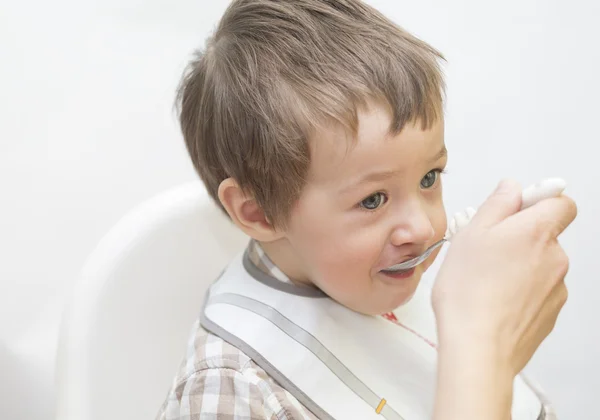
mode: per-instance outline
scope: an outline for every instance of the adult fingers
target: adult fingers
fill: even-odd
[[[522,211],[514,217],[516,223],[523,223],[532,227],[541,236],[549,236],[556,239],[576,218],[578,211],[575,201],[566,195],[562,195],[558,197],[545,199]]]
[[[507,179],[500,182],[497,188],[480,207],[470,223],[474,225],[485,227],[491,227],[519,211],[521,204],[521,195],[522,189],[520,185],[514,180]]]

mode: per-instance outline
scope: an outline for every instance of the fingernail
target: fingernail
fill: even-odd
[[[502,180],[499,184],[495,192],[498,193],[502,193],[508,191],[510,188],[510,183],[506,180]]]
[[[513,190],[513,185],[517,182],[509,179],[503,179],[499,184],[495,192],[498,193],[503,193]]]

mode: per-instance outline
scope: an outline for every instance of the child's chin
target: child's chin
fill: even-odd
[[[394,310],[410,302],[414,296],[416,292],[416,290],[420,283],[422,273],[423,272],[419,270],[411,280],[410,284],[406,285],[409,286],[396,296],[394,296],[394,300],[391,306],[393,306],[390,311]]]
[[[396,297],[393,301],[388,303],[387,305],[383,305],[376,310],[370,315],[380,315],[385,314],[391,312],[408,303],[412,299],[415,294],[414,290],[409,293],[404,293],[403,295]]]
[[[415,294],[416,290],[416,289],[409,294],[405,296],[402,300],[394,309],[395,309],[406,304],[411,301]]]

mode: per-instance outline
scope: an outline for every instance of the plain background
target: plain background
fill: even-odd
[[[185,151],[172,108],[175,87],[192,50],[201,46],[227,5],[227,1],[105,0],[98,2],[68,0],[23,2],[0,0],[0,373],[0,418],[47,419],[52,417],[53,367],[59,318],[85,258],[108,229],[134,205],[172,186],[196,178]],[[600,111],[600,3],[593,0],[552,1],[510,0],[500,2],[424,0],[416,1],[371,0],[374,6],[445,53],[448,88],[446,135],[450,156],[449,172],[444,182],[448,213],[480,203],[502,177],[509,176],[527,184],[548,176],[563,176],[569,183],[568,191],[579,203],[580,216],[561,241],[571,257],[570,299],[554,331],[535,356],[530,369],[544,385],[563,419],[591,418],[600,387],[600,316],[597,247],[600,225],[595,218],[600,211],[597,164],[599,150],[597,122]]]

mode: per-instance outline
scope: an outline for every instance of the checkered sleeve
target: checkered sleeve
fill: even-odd
[[[255,420],[310,420],[317,419],[311,413],[298,403],[294,397],[275,383],[260,369],[249,368],[239,371],[232,369],[207,369],[195,372],[186,380],[177,385],[170,393],[156,420],[232,420],[236,419]]]

